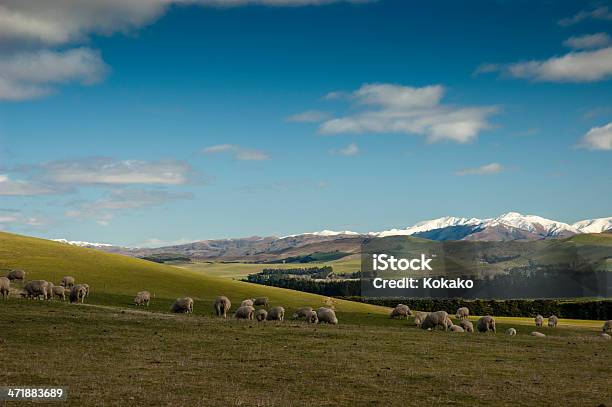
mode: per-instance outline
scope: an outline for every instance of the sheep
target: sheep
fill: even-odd
[[[604,322],[602,329],[603,332],[606,333],[612,331],[612,320],[608,320]]]
[[[139,306],[145,304],[143,305],[149,306],[151,296],[150,292],[146,291],[139,291],[133,301],[135,305]]]
[[[255,310],[256,309],[252,306],[241,306],[236,310],[235,314],[235,318],[240,319],[245,319],[252,320]]]
[[[550,328],[554,328],[557,326],[558,322],[558,317],[554,316],[556,315],[551,315],[548,319],[548,325]]]
[[[462,308],[458,308],[456,312],[456,318],[460,320],[465,319],[467,319],[469,316],[469,309],[466,307],[460,307]]]
[[[254,306],[254,301],[251,299],[246,299],[242,301],[240,306]]]
[[[229,299],[225,296],[220,296],[215,299],[214,305],[214,309],[217,316],[220,317],[227,318],[227,313],[230,309],[231,307],[231,303]]]
[[[542,315],[538,314],[535,318],[534,320],[535,322],[535,326],[537,327],[541,327],[543,325],[543,321],[544,319]]]
[[[599,338],[600,337],[603,339],[608,340],[612,339],[612,337],[608,334],[604,332],[603,332],[599,334]]]
[[[506,330],[506,334],[510,336],[514,336],[518,333],[517,332],[515,328],[509,328]]]
[[[292,315],[292,319],[297,320],[295,319],[307,318],[313,310],[311,307],[303,307],[296,310],[296,312]]]
[[[402,304],[398,304],[392,311],[390,315],[390,318],[397,318],[402,319],[400,318],[405,317],[407,319],[409,315],[413,315],[410,309],[407,305]]]
[[[65,296],[66,289],[62,286],[53,286],[51,290],[52,296],[53,297],[57,297],[62,299],[62,301],[65,301],[66,298],[66,294]]]
[[[461,326],[457,325],[451,325],[450,327],[450,331],[453,332],[465,332],[463,328]]]
[[[90,292],[90,286],[87,284],[82,284],[83,287],[85,291],[85,293],[84,297],[88,297]]]
[[[175,302],[171,305],[170,311],[174,313],[193,313],[193,309],[194,303],[193,299],[189,297],[185,297],[183,298],[177,298]]]
[[[11,270],[7,273],[6,277],[11,281],[18,280],[25,282],[26,272],[23,270]]]
[[[73,285],[74,287],[75,282],[75,278],[71,276],[67,276],[63,277],[59,285],[65,288],[72,288]]]
[[[488,315],[480,318],[477,323],[477,330],[480,332],[485,333],[489,331],[494,331],[492,332],[496,333],[496,325],[495,320],[492,316]]]
[[[319,321],[318,316],[316,311],[312,310],[311,310],[306,317],[306,322],[313,324],[317,324]]]
[[[545,337],[546,335],[542,333],[534,331],[533,333],[532,331],[530,335],[536,337]]]
[[[53,297],[53,290],[55,286],[54,285],[52,282],[48,282],[47,293],[46,299],[49,300],[51,300]]]
[[[428,312],[416,311],[414,314],[414,320],[415,324],[417,327],[421,327],[422,324],[425,319],[429,313]]]
[[[30,298],[39,298],[42,296],[43,300],[47,298],[47,294],[49,283],[44,280],[32,280],[27,283],[24,287],[25,295]]]
[[[421,325],[421,329],[435,329],[439,326],[447,330],[452,326],[452,322],[448,316],[448,313],[444,311],[438,311],[429,313]]]
[[[324,307],[320,307],[316,312],[319,323],[326,323],[334,325],[338,325],[338,320],[336,316],[335,311],[330,308]]]
[[[253,301],[253,305],[256,306],[268,306],[268,298],[266,297],[258,297],[252,299]]]
[[[259,309],[255,311],[255,319],[260,322],[265,321],[267,317],[268,314],[266,310],[264,309]]]
[[[267,320],[274,320],[283,321],[284,319],[285,310],[282,306],[277,306],[272,308],[268,311]]]
[[[459,326],[461,326],[465,331],[470,333],[474,332],[474,330],[472,322],[467,319],[463,319],[459,321]]]
[[[10,295],[10,280],[6,277],[0,277],[0,295],[1,293],[3,299],[9,299]]]
[[[84,284],[77,284],[72,287],[70,291],[69,298],[71,303],[77,303],[79,302],[83,303],[88,291]]]

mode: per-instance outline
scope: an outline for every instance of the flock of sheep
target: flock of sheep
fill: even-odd
[[[432,330],[440,327],[446,331],[457,332],[474,332],[474,328],[473,324],[469,319],[469,309],[465,307],[458,308],[454,317],[460,321],[456,326],[446,311],[425,312],[417,311],[413,313],[407,305],[399,304],[391,311],[390,318],[397,318],[414,316],[415,325],[423,329]],[[482,333],[491,332],[496,333],[496,323],[494,317],[487,315],[482,317],[477,321],[476,326],[477,331]],[[612,331],[612,320],[605,321],[600,336],[606,339],[612,339],[608,332]],[[556,328],[559,321],[558,316],[552,315],[548,318],[548,326],[551,328]],[[544,321],[544,317],[538,314],[534,319],[535,327],[542,327]],[[512,336],[517,334],[516,328],[507,328],[506,334]],[[530,334],[536,337],[545,337],[546,335],[540,332],[535,331]]]
[[[67,292],[71,303],[84,302],[84,300],[89,294],[89,284],[75,284],[75,277],[67,276],[63,277],[59,285],[55,285],[51,282],[44,280],[33,280],[26,282],[26,273],[22,270],[10,270],[5,277],[0,277],[0,293],[3,299],[9,299],[11,283],[17,281],[24,283],[23,289],[20,295],[25,298],[51,300],[49,299],[58,298],[65,301]]]
[[[234,313],[234,317],[237,319],[264,321],[284,321],[285,317],[285,308],[281,306],[276,306],[267,310],[264,308],[255,308],[259,306],[264,307],[268,306],[268,297],[244,299]],[[338,324],[338,320],[333,309],[325,307],[321,307],[315,311],[310,307],[301,307],[293,314],[292,319],[296,320],[300,319],[313,324],[319,323]],[[219,317],[226,318],[231,308],[231,302],[227,296],[218,296],[213,303],[213,307],[215,314]],[[177,313],[192,313],[194,303],[193,299],[189,297],[179,298],[172,304],[170,311]],[[134,300],[135,304],[140,305],[144,304],[148,305],[148,301],[142,301],[143,295],[150,300],[150,293],[146,291],[138,293]]]
[[[74,277],[64,276],[58,286],[44,280],[33,280],[26,282],[26,273],[22,270],[12,270],[4,277],[0,277],[0,293],[3,299],[9,299],[11,283],[15,281],[20,281],[24,284],[21,296],[27,298],[49,300],[56,297],[65,301],[67,292],[71,303],[83,302],[88,295],[90,288],[88,284],[75,284]],[[453,332],[474,332],[474,325],[469,319],[469,310],[466,306],[457,309],[455,316],[459,321],[456,326],[446,311],[425,312],[417,311],[413,313],[407,305],[399,304],[391,311],[390,318],[407,318],[413,315],[416,326],[423,329],[432,330],[439,328]],[[285,309],[281,306],[276,306],[266,310],[268,303],[268,297],[244,299],[234,313],[235,319],[241,319],[263,321],[283,321],[285,317]],[[301,307],[292,316],[292,320],[302,320],[314,324],[318,323],[339,324],[334,309],[322,307],[315,311],[310,307]],[[179,298],[172,304],[170,311],[176,313],[193,313],[194,300],[190,297]],[[226,318],[231,308],[231,302],[227,296],[220,296],[215,299],[213,306],[215,314],[219,317]],[[490,332],[496,333],[496,323],[494,317],[487,315],[480,318],[476,324],[476,330],[483,333]],[[139,291],[134,299],[136,305],[149,305],[152,295],[147,291]],[[609,334],[612,330],[612,319],[604,322],[600,336],[606,339],[611,339]],[[559,321],[558,316],[552,315],[547,319],[549,328],[555,328]],[[534,320],[536,328],[543,327],[544,319],[543,315],[537,315]],[[506,334],[512,336],[517,334],[516,328],[507,328]],[[543,333],[535,331],[530,334],[536,337],[546,337]]]

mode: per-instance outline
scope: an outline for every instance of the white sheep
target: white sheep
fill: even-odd
[[[316,311],[319,323],[326,323],[334,325],[338,325],[338,320],[336,316],[335,311],[330,308],[325,307],[321,307]]]
[[[425,319],[429,313],[427,312],[420,311],[416,311],[414,314],[414,322],[417,327],[421,327],[422,324]]]
[[[548,319],[548,326],[552,328],[554,328],[557,326],[558,322],[558,317],[554,316],[556,315],[551,315]]]
[[[60,298],[63,301],[65,301],[66,297],[66,293],[65,295],[66,289],[62,286],[53,286],[51,290],[52,294],[52,296]]]
[[[611,332],[612,330],[612,320],[606,320],[603,325],[602,330],[604,333]]]
[[[252,306],[241,306],[236,310],[235,314],[235,318],[240,319],[245,319],[252,320],[255,310],[256,309]]]
[[[292,315],[292,319],[296,320],[297,319],[307,318],[313,310],[312,307],[302,307],[298,309],[297,309],[295,313]]]
[[[220,296],[218,297],[217,297],[214,303],[214,309],[217,316],[220,317],[227,318],[227,313],[230,309],[231,307],[231,303],[227,296]]]
[[[449,317],[447,312],[443,311],[436,311],[428,314],[423,322],[422,322],[420,327],[423,329],[435,329],[438,327],[442,327],[446,331],[452,326],[452,322]]]
[[[11,281],[19,280],[23,282],[25,282],[26,273],[24,270],[20,270],[14,269],[16,270],[11,270],[7,273],[6,277]]]
[[[240,306],[254,306],[254,302],[253,299],[246,299],[242,301]]]
[[[515,328],[509,328],[506,330],[506,334],[510,336],[514,336],[518,333],[517,332]]]
[[[474,332],[473,323],[467,319],[463,319],[459,321],[459,324],[465,331],[470,333]]]
[[[534,319],[535,325],[537,327],[541,327],[543,325],[544,317],[542,315],[538,314]]]
[[[258,298],[253,298],[253,305],[256,306],[268,306],[268,298],[266,297],[256,297]]]
[[[170,311],[176,313],[193,313],[193,309],[194,303],[193,299],[189,297],[185,297],[183,298],[177,298],[175,302],[171,305]]]
[[[392,311],[390,315],[390,318],[397,318],[402,319],[400,318],[405,317],[407,319],[409,315],[413,315],[410,309],[407,305],[402,304],[398,304]]]
[[[70,291],[69,298],[71,303],[77,303],[79,302],[83,303],[88,291],[87,287],[83,284],[77,284],[72,287]]]
[[[67,276],[63,277],[59,285],[65,288],[72,288],[73,285],[74,287],[75,282],[75,278],[71,276]]]
[[[1,293],[3,299],[7,299],[8,300],[10,296],[10,280],[6,277],[0,277],[0,295]]]
[[[313,324],[317,324],[319,321],[318,316],[316,311],[312,310],[311,310],[306,317],[306,322]]]
[[[602,332],[599,334],[599,338],[600,337],[605,340],[609,340],[612,339],[612,337],[608,334],[604,332]]]
[[[268,314],[266,310],[264,309],[257,309],[255,312],[255,319],[260,322],[265,321],[267,317]]]
[[[451,325],[450,330],[452,332],[465,332],[465,331],[461,326],[457,325]]]
[[[456,318],[460,320],[465,319],[467,319],[469,316],[469,309],[466,307],[460,307],[462,308],[458,308],[456,312]]]
[[[546,336],[545,334],[535,331],[530,333],[531,336],[538,337],[542,338]]]
[[[274,320],[283,321],[284,319],[285,310],[282,306],[277,306],[272,308],[268,311],[267,320]]]
[[[495,333],[496,333],[496,324],[495,320],[492,316],[488,315],[480,318],[477,323],[477,330],[480,332],[485,333],[491,331]]]
[[[30,298],[35,298],[39,299],[41,297],[46,300],[47,297],[47,293],[49,285],[48,281],[42,280],[32,280],[27,283],[24,287],[25,295]]]
[[[136,294],[133,303],[138,306],[144,305],[149,306],[151,296],[150,292],[146,291],[141,291]]]

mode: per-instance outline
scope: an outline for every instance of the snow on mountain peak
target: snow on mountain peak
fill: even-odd
[[[515,228],[546,236],[555,236],[565,232],[573,233],[577,233],[576,229],[572,226],[566,223],[555,221],[535,215],[524,215],[517,212],[509,212],[493,219],[488,219],[484,222],[486,226],[494,226],[501,225]]]
[[[53,241],[66,244],[83,247],[111,247],[114,245],[110,244],[100,243],[95,243],[83,241],[70,241],[66,239],[50,239]]]
[[[419,222],[412,226],[405,229],[393,229],[380,232],[374,232],[369,234],[373,236],[380,237],[398,235],[411,235],[432,230],[455,226],[473,226],[480,225],[483,221],[476,218],[468,218],[447,216],[435,219]]]
[[[574,228],[580,233],[601,233],[612,229],[612,217],[605,217],[607,218],[591,219],[583,220],[570,225]]]

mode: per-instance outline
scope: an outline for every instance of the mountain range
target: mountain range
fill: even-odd
[[[411,236],[440,241],[459,240],[482,241],[523,241],[549,239],[559,239],[586,233],[603,233],[612,231],[612,217],[585,220],[569,224],[533,215],[525,215],[515,212],[510,212],[497,217],[486,219],[454,217],[449,216],[421,222],[403,229],[393,229],[377,232],[361,233],[350,231],[339,231],[325,230],[281,237],[249,237],[245,238],[206,240],[185,244],[155,248],[129,248],[100,243],[94,243],[61,239],[54,240],[69,244],[139,257],[172,255],[220,261],[245,261],[260,262],[299,258],[316,253],[341,253],[350,254],[357,253],[362,242],[367,239],[391,236]]]

